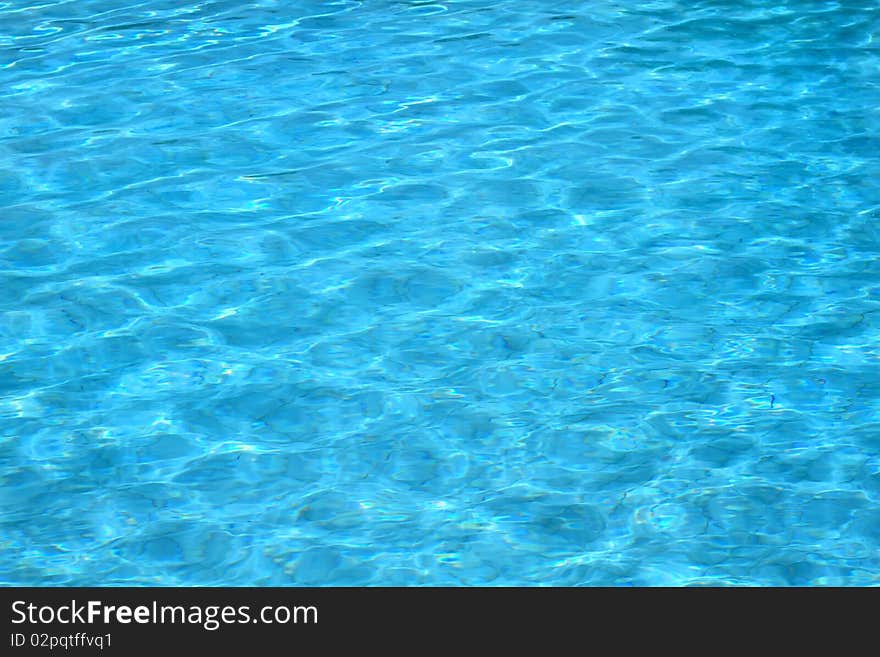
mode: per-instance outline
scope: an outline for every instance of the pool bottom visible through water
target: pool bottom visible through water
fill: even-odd
[[[0,4],[0,460],[0,583],[8,585],[208,585],[493,586],[876,585],[880,576],[880,267],[879,7],[862,2],[480,0],[335,2],[10,2]]]

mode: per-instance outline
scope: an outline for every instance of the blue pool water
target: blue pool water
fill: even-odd
[[[0,1],[0,578],[4,584],[313,585],[860,585],[880,582],[880,4],[865,1],[673,0],[211,1]]]

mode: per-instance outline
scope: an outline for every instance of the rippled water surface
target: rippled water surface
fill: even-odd
[[[142,2],[13,0],[0,3],[0,577],[6,584],[488,585],[879,584],[880,559],[880,4],[865,1],[553,0]]]

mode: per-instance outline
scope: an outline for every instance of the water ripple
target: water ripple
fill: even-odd
[[[650,2],[544,3],[533,0],[169,2],[11,2],[0,3],[0,199],[0,448],[2,579],[7,584],[266,584],[849,585],[878,583],[880,475],[880,274],[877,269],[880,162],[877,7],[862,2]]]

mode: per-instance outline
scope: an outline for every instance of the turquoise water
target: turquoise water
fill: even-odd
[[[869,1],[490,0],[321,2],[11,1],[0,2],[0,579],[5,584],[332,585],[859,585],[880,583],[880,7]]]

